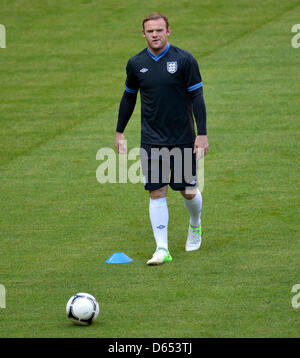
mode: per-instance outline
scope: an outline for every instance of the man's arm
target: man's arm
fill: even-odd
[[[197,155],[197,159],[207,154],[209,147],[207,135],[206,122],[206,109],[205,102],[203,96],[203,89],[202,87],[190,92],[190,94],[192,101],[193,107],[193,111],[196,123],[197,129],[197,136],[195,140],[194,147],[194,151]]]
[[[123,134],[127,124],[130,119],[135,107],[137,97],[137,93],[131,93],[125,90],[120,103],[118,119],[116,131],[115,141],[115,145],[116,149],[119,153],[123,153],[126,152],[126,148],[124,148],[122,141],[125,141],[125,138]]]

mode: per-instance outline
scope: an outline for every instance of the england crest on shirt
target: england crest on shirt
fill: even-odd
[[[174,62],[167,62],[167,71],[172,74],[176,72],[178,67],[177,65],[177,61],[172,61]]]

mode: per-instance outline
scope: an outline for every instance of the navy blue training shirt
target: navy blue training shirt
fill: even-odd
[[[202,80],[197,61],[190,53],[177,47],[168,44],[165,50],[156,56],[150,52],[148,47],[130,59],[127,64],[126,70],[127,74],[125,90],[130,93],[137,93],[140,89],[141,103],[141,144],[166,145],[176,145],[193,143],[195,139],[195,131],[194,126],[192,102],[190,94],[202,87]]]

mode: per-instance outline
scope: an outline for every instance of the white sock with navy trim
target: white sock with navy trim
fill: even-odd
[[[150,198],[149,207],[149,211],[150,219],[157,248],[162,248],[168,251],[168,227],[169,215],[168,211],[167,200],[165,196],[164,198],[154,199]]]

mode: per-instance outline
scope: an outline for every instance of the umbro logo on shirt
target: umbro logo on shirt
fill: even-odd
[[[147,68],[143,68],[139,71],[143,73],[144,73],[148,71],[148,69]]]

